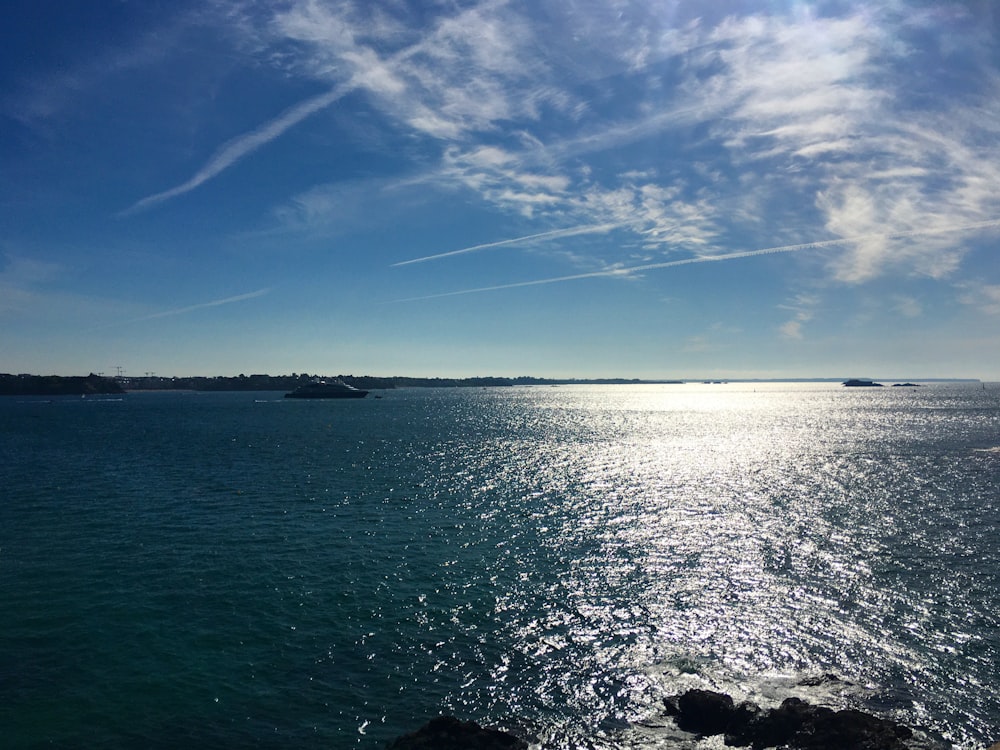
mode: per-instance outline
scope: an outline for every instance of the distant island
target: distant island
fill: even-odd
[[[169,377],[152,375],[107,377],[92,373],[86,376],[69,376],[18,374],[0,374],[0,395],[44,396],[118,394],[133,391],[291,391],[314,380],[340,380],[353,387],[364,390],[387,390],[399,388],[466,388],[575,385],[652,385],[696,383],[722,384],[727,383],[800,382],[830,383],[839,382],[839,378],[793,378],[766,380],[750,379],[708,380],[694,379],[690,381],[616,378],[544,378],[528,376],[511,377],[491,376],[456,378],[396,376],[391,377],[305,374],[277,375],[259,374],[231,376],[201,376]],[[882,383],[865,379],[850,379],[842,383],[849,387],[882,387]],[[922,380],[926,382],[981,382],[975,379],[935,378]],[[919,387],[915,382],[893,383],[897,387]]]
[[[864,379],[849,379],[841,384],[847,387],[883,387],[883,384],[875,381]],[[903,383],[893,383],[893,387],[920,387],[918,384],[910,382]]]

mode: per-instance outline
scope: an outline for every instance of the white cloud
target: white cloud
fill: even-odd
[[[492,128],[498,119],[535,116],[540,96],[523,97],[524,88],[538,73],[523,54],[519,38],[531,34],[525,20],[505,12],[504,3],[487,3],[441,19],[428,35],[390,55],[381,55],[374,46],[385,39],[368,38],[372,32],[360,19],[367,15],[350,3],[327,5],[314,0],[298,0],[273,17],[271,43],[277,47],[293,43],[305,47],[304,63],[291,66],[331,85],[330,90],[300,102],[273,119],[219,147],[214,154],[192,177],[177,186],[138,200],[125,214],[136,212],[191,191],[351,91],[363,90],[382,111],[418,133],[451,141],[472,131]],[[383,21],[377,28],[388,37],[399,27]]]
[[[375,29],[368,25],[363,4],[342,3],[327,5],[311,0],[299,0],[275,17],[275,45],[289,41],[305,46],[305,67],[317,78],[339,84],[347,75],[353,84],[370,95],[374,104],[395,120],[424,135],[449,140],[493,127],[498,120],[519,117],[533,119],[541,102],[560,100],[560,96],[547,96],[537,82],[545,80],[544,69],[537,64],[538,56],[525,54],[535,36],[527,19],[509,10],[506,3],[485,2],[448,15],[439,10],[429,29],[418,36],[401,34],[400,25],[383,14]],[[379,51],[386,47],[396,50],[388,54]]]
[[[964,255],[964,246],[948,237],[920,235],[919,242],[907,237],[887,238],[883,235],[986,221],[1000,216],[1000,201],[992,188],[1000,175],[992,144],[998,142],[998,106],[992,92],[950,101],[945,114],[912,109],[904,91],[892,87],[917,64],[905,57],[916,53],[895,41],[892,15],[860,6],[858,12],[836,19],[814,17],[807,11],[794,17],[730,17],[713,28],[700,27],[703,37],[687,56],[690,74],[684,86],[748,182],[758,193],[796,189],[814,194],[819,222],[801,211],[783,228],[820,238],[819,224],[838,237],[872,235],[835,259],[829,269],[835,282],[863,283],[890,271],[944,278],[955,271]],[[758,161],[773,165],[767,179],[758,172]]]
[[[941,53],[905,42],[905,29],[928,24],[896,5],[849,4],[839,17],[822,16],[809,4],[799,4],[786,14],[719,17],[721,10],[679,0],[654,4],[623,1],[607,6],[544,5],[541,9],[498,1],[423,6],[419,27],[407,5],[292,0],[278,9],[260,4],[271,20],[253,29],[259,41],[289,73],[331,86],[329,92],[310,99],[226,144],[187,182],[136,203],[136,210],[192,190],[348,92],[359,92],[393,127],[439,156],[439,164],[420,175],[400,174],[398,183],[469,191],[495,210],[534,222],[539,235],[567,226],[616,226],[632,234],[633,241],[605,247],[588,265],[614,269],[639,248],[652,263],[683,253],[731,258],[733,243],[781,247],[850,239],[847,248],[831,258],[825,272],[834,283],[860,284],[890,273],[946,278],[960,267],[966,248],[949,230],[1000,218],[1000,165],[992,147],[1000,137],[1000,87],[930,103],[911,97],[906,84],[925,57]],[[606,170],[605,151],[676,136],[694,152],[662,155],[655,146]],[[279,212],[298,221],[323,221],[330,191],[319,187],[295,199],[295,209]]]
[[[783,336],[787,338],[799,340],[803,339],[802,328],[802,322],[798,320],[790,320],[783,324],[779,329]]]
[[[920,317],[923,312],[922,306],[918,300],[912,297],[905,295],[893,295],[892,300],[893,308],[901,315],[908,318],[913,318]]]
[[[816,309],[820,303],[820,298],[813,294],[800,293],[787,303],[778,306],[780,308],[792,312],[794,317],[779,327],[780,333],[786,338],[800,340],[804,338],[803,327],[814,318]]]
[[[591,153],[669,129],[682,122],[709,121],[733,162],[739,166],[758,207],[775,203],[764,194],[803,190],[815,196],[816,215],[799,212],[794,224],[774,227],[802,238],[823,239],[823,229],[836,237],[867,237],[836,257],[829,267],[833,281],[860,284],[892,271],[943,278],[955,271],[964,255],[964,245],[938,231],[950,226],[974,224],[1000,217],[1000,202],[987,186],[997,184],[997,164],[987,146],[996,142],[996,119],[973,117],[964,113],[984,106],[985,100],[971,100],[941,119],[910,117],[900,96],[885,83],[897,77],[902,47],[894,44],[885,18],[862,11],[836,20],[809,16],[730,18],[715,27],[691,27],[671,40],[671,54],[685,55],[689,79],[679,87],[686,93],[630,123],[547,145],[521,161]],[[701,252],[711,252],[720,225],[741,214],[728,210],[737,202],[708,188],[704,199],[664,201],[654,196],[676,191],[678,183],[574,184],[568,191],[576,220],[622,223],[673,250],[703,245]],[[507,181],[515,181],[514,170],[466,173],[465,184],[505,208],[538,217],[537,204],[544,201],[565,210],[557,201],[523,191],[497,189]],[[792,169],[785,178],[759,174],[756,163],[763,160],[794,165],[796,160],[809,161],[808,172]]]
[[[961,292],[959,299],[962,303],[975,307],[981,312],[992,315],[1000,315],[1000,284],[988,284],[976,282],[970,282],[957,285]]]

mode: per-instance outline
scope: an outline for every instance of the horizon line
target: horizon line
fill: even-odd
[[[253,373],[249,375],[242,373],[230,375],[158,375],[153,373],[138,375],[107,375],[92,371],[86,375],[72,375],[21,373],[0,373],[0,377],[22,378],[27,377],[87,378],[94,375],[111,380],[135,380],[232,379],[246,378],[333,377],[386,380],[445,380],[462,381],[490,379],[515,381],[520,380],[530,380],[546,382],[582,382],[612,381],[624,384],[718,384],[724,381],[729,383],[772,382],[840,382],[852,380],[877,381],[948,382],[998,382],[975,377],[913,377],[802,376],[766,377],[715,376],[665,377],[646,378],[619,376],[585,376],[483,375],[461,376],[435,375],[357,375],[340,373],[336,375],[324,375],[292,372],[287,374]]]

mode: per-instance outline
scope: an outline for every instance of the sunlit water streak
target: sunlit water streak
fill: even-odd
[[[0,730],[7,747],[376,747],[441,711],[530,732],[548,747],[692,747],[660,717],[661,697],[692,686],[713,687],[769,704],[791,694],[878,711],[970,749],[999,738],[1000,613],[1000,458],[1000,390],[967,385],[857,391],[834,385],[693,385],[394,391],[359,402],[289,402],[274,394],[132,394],[121,400],[0,401]],[[798,680],[831,672],[850,682],[807,688]]]

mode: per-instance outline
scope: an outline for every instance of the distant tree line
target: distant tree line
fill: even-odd
[[[170,377],[152,376],[122,378],[127,390],[182,390],[205,391],[289,391],[314,380],[340,380],[361,389],[387,389],[395,387],[391,379],[349,375],[327,376],[291,373],[291,375],[243,374],[235,376],[213,376]]]
[[[638,379],[554,379],[525,376],[514,377],[484,376],[463,378],[417,377],[397,376],[385,377],[346,375],[327,376],[294,373],[290,375],[273,375],[260,374],[231,376],[167,378],[154,376],[150,377],[127,378],[126,387],[130,390],[148,390],[179,389],[203,391],[246,391],[291,390],[305,383],[317,380],[338,380],[360,389],[371,390],[405,388],[502,387],[524,385],[595,384],[639,384],[643,382],[678,383],[683,381],[642,381]]]
[[[110,378],[92,374],[85,377],[77,377],[0,374],[0,395],[65,395],[172,390],[211,391],[290,391],[313,380],[340,380],[359,389],[378,390],[401,388],[503,387],[526,385],[603,384],[678,383],[683,381],[644,381],[637,379],[555,379],[521,376],[512,378],[492,376],[461,378],[381,377],[347,375],[327,376],[306,374],[276,375],[260,374],[229,376],[164,377],[155,375]]]
[[[46,376],[23,374],[16,375],[8,374],[0,374],[0,395],[75,395],[120,394],[125,392],[123,386],[113,378],[103,377],[92,373],[87,376],[72,376],[68,377],[51,375]]]

